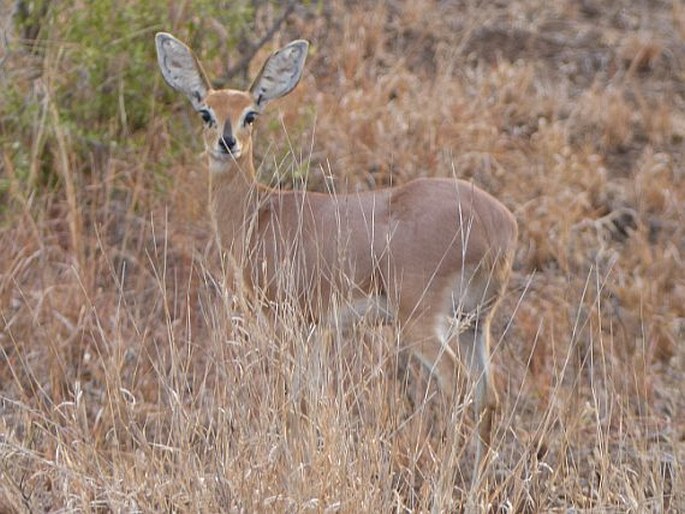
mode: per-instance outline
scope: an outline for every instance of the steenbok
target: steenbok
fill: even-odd
[[[477,467],[490,443],[492,420],[498,401],[490,370],[490,321],[510,277],[517,236],[517,223],[508,208],[487,193],[463,180],[436,178],[414,180],[401,186],[374,191],[339,195],[272,189],[257,182],[253,159],[253,124],[268,103],[291,92],[301,77],[309,43],[295,40],[269,57],[249,90],[213,89],[192,50],[168,33],[157,33],[156,40],[159,67],[167,84],[187,97],[205,124],[204,137],[210,176],[210,208],[220,240],[251,290],[271,303],[292,300],[311,321],[353,320],[370,313],[397,324],[406,346],[434,374],[442,391],[453,401],[460,357],[466,364],[475,383],[475,405],[479,434],[476,463]],[[285,288],[284,274],[290,277]]]

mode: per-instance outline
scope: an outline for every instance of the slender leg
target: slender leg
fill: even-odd
[[[402,337],[410,346],[411,352],[431,374],[431,378],[437,381],[438,388],[446,400],[446,404],[451,408],[456,397],[457,357],[453,350],[443,338],[432,322],[428,322],[415,325],[403,332]]]
[[[490,366],[490,318],[488,316],[475,321],[475,325],[459,335],[459,341],[460,355],[468,366],[471,379],[475,382],[475,399],[474,406],[478,432],[477,449],[474,476],[474,483],[478,478],[485,464],[490,446],[493,418],[498,405],[498,399],[492,378]]]

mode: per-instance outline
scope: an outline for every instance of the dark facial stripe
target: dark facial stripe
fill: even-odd
[[[230,122],[231,121],[227,119],[224,123],[222,136],[224,140],[229,141],[233,139],[232,131],[232,127]]]

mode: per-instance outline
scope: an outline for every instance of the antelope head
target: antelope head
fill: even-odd
[[[204,143],[209,162],[209,169],[212,174],[223,174],[235,168],[254,177],[254,167],[252,159],[252,136],[253,124],[268,102],[286,95],[295,88],[301,77],[309,45],[306,40],[296,40],[273,53],[266,61],[256,79],[247,91],[228,89],[213,89],[202,67],[193,52],[183,43],[168,33],[159,32],[155,39],[159,66],[164,78],[169,85],[187,97],[204,122]]]

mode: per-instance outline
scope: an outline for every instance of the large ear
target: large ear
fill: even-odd
[[[210,88],[209,83],[204,72],[192,51],[183,43],[170,34],[159,31],[155,37],[156,47],[159,67],[164,78],[171,87],[187,96],[196,110],[201,109],[205,98]]]
[[[261,108],[269,101],[283,96],[293,90],[301,78],[309,45],[306,40],[296,40],[275,52],[268,58],[260,72],[250,88],[251,93],[257,106]]]

